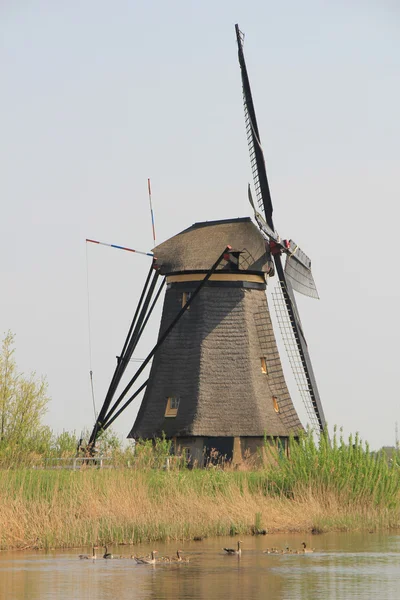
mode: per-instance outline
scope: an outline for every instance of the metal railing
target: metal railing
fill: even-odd
[[[100,456],[94,457],[80,457],[58,458],[49,457],[44,459],[43,466],[44,469],[65,469],[78,470],[82,468],[114,468],[113,458]]]

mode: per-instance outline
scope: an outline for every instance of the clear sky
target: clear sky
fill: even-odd
[[[0,244],[1,261],[0,332],[15,332],[19,370],[47,375],[52,400],[46,421],[55,431],[90,429],[94,423],[88,372],[93,368],[97,407],[101,405],[150,264],[145,257],[97,246],[86,247],[86,237],[148,251],[153,246],[147,196],[147,178],[151,176],[158,243],[198,221],[250,216],[246,186],[251,177],[244,126],[240,78],[234,28],[237,21],[246,35],[245,51],[274,204],[274,222],[281,236],[293,238],[311,258],[321,300],[300,299],[301,313],[328,423],[344,427],[345,434],[358,431],[375,448],[395,442],[395,423],[400,420],[399,384],[400,286],[398,272],[400,121],[400,9],[396,0],[362,2],[205,0],[129,1],[3,0],[0,5],[0,117],[1,199]],[[156,341],[159,311],[149,326],[137,356],[144,356]],[[128,434],[138,408],[138,401],[114,424],[117,432]],[[89,274],[91,350],[89,357],[87,270]]]

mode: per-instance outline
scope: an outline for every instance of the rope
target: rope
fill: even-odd
[[[91,369],[90,372],[90,377],[91,387],[92,399],[94,414],[95,419],[97,422],[97,413],[95,403],[94,387],[93,380],[93,373]]]
[[[88,247],[86,242],[86,264],[87,286],[87,305],[88,327],[89,353],[89,365],[90,369],[89,373],[90,375],[91,391],[93,407],[95,420],[97,420],[97,414],[95,402],[94,386],[93,382],[92,359],[92,353],[91,330],[90,305],[89,269],[88,256]]]

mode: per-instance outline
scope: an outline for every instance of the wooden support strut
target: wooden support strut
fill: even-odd
[[[108,410],[119,383],[125,371],[126,367],[141,336],[144,327],[151,313],[164,285],[164,280],[157,293],[155,300],[148,311],[148,307],[156,285],[159,275],[152,265],[148,275],[133,319],[120,357],[117,357],[117,365],[104,402],[93,429],[89,442],[89,447],[94,446],[96,440],[102,428]],[[149,287],[151,273],[155,273],[153,279]],[[145,296],[147,290],[147,295]]]
[[[143,362],[136,373],[127,385],[113,406],[106,415],[101,424],[101,429],[107,429],[110,425],[125,409],[137,395],[138,391],[131,397],[129,398],[112,419],[111,418],[116,409],[149,362],[164,341],[186,311],[197,295],[215,271],[223,259],[225,254],[231,250],[231,246],[228,245],[224,250],[193,292],[190,297],[160,338],[147,357]]]

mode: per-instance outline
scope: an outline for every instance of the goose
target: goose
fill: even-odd
[[[158,556],[158,561],[161,562],[166,563],[170,563],[176,560],[178,560],[169,556],[160,556],[159,558]]]
[[[104,546],[105,552],[103,556],[104,559],[113,559],[113,554],[108,552],[108,547],[106,546]]]
[[[307,548],[306,543],[304,542],[302,542],[303,549],[299,551],[301,552],[299,553],[313,553],[314,551],[314,549]]]
[[[176,559],[174,556],[174,561],[180,562],[184,562],[188,563],[189,561],[190,560],[186,557],[182,557],[181,552],[182,554],[182,550],[177,550],[176,557]]]
[[[177,555],[172,557],[168,556],[163,556],[158,558],[159,561],[168,563],[183,562],[189,562],[189,559],[185,557],[182,557],[182,550],[177,550],[176,554]]]
[[[230,548],[223,548],[223,549],[227,554],[232,555],[241,555],[241,541],[240,539],[237,543],[237,550]]]
[[[155,564],[156,562],[155,554],[157,553],[157,550],[153,550],[151,553],[151,558],[143,557],[138,557],[134,556],[134,560],[135,560],[137,564]]]
[[[78,555],[79,559],[89,559],[96,560],[97,558],[95,550],[95,549],[94,545],[92,548],[92,554],[91,556],[87,554],[82,554]]]

